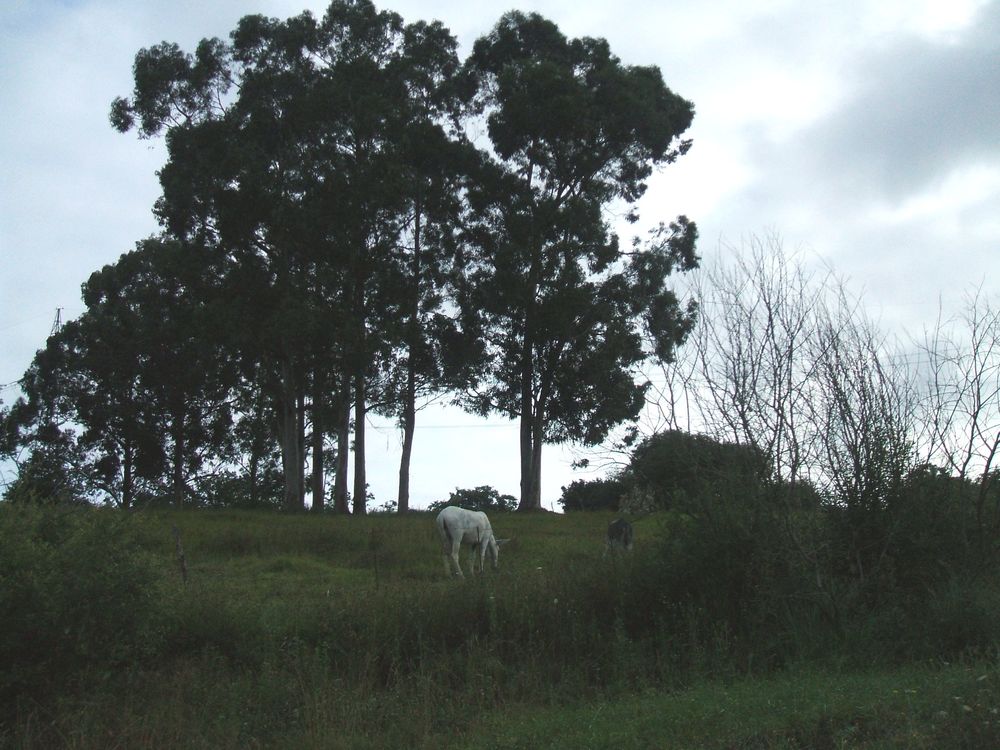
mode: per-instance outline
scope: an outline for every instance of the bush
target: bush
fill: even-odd
[[[157,646],[162,597],[158,595],[158,576],[150,558],[138,550],[133,518],[116,511],[87,508],[79,509],[20,507],[7,504],[0,506],[0,662],[6,666],[0,673],[0,700],[11,707],[13,696],[38,691],[53,683],[66,681],[83,668],[116,669]]]
[[[3,498],[8,502],[20,504],[55,505],[65,505],[82,504],[83,488],[56,452],[44,450],[35,450],[26,462],[19,469],[17,476],[6,488]]]
[[[272,467],[264,467],[256,484],[250,481],[248,477],[227,472],[206,478],[198,482],[193,498],[201,498],[197,502],[192,499],[192,503],[214,508],[221,508],[225,507],[247,509],[279,509],[283,506],[282,491],[282,475]]]
[[[624,482],[651,492],[659,508],[697,511],[704,500],[711,501],[720,494],[743,494],[760,489],[768,472],[767,460],[759,451],[750,446],[719,442],[708,437],[676,431],[667,431],[652,435],[641,442],[634,450],[631,461],[622,478]]]
[[[493,510],[503,512],[515,511],[517,507],[517,499],[510,495],[502,495],[494,488],[487,485],[469,489],[457,489],[452,492],[447,501],[438,501],[431,504],[427,510],[437,512],[448,506],[456,506],[478,511],[488,511]]]
[[[575,480],[567,487],[562,487],[562,494],[558,501],[566,512],[576,511],[619,510],[619,503],[626,487],[620,479],[597,479],[595,480]]]

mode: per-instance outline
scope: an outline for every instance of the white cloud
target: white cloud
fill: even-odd
[[[865,26],[869,33],[905,33],[916,34],[938,41],[956,41],[956,35],[968,28],[974,21],[977,13],[989,3],[985,0],[902,0],[890,1],[866,4],[864,16]]]
[[[875,207],[871,217],[876,221],[896,226],[916,221],[934,222],[944,233],[954,236],[960,234],[963,228],[958,221],[964,216],[977,209],[989,209],[1000,204],[1000,163],[961,167],[954,170],[924,190],[909,196],[899,204]]]

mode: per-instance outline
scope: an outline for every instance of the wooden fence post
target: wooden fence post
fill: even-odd
[[[185,555],[182,544],[180,531],[177,525],[173,523],[172,532],[174,537],[176,554],[180,568],[183,583],[186,585],[188,581],[188,574]]]

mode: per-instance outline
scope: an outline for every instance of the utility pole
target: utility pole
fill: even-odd
[[[62,325],[61,316],[61,312],[63,308],[59,307],[60,308],[56,308],[55,316],[50,333],[50,337],[60,332]]]

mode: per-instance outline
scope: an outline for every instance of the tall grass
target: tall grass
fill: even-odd
[[[724,682],[704,682],[676,692],[649,692],[565,707],[559,713],[521,708],[516,712],[493,712],[479,729],[480,742],[468,741],[463,747],[518,749],[547,748],[552,750],[586,748],[670,748],[674,750],[702,750],[744,748],[758,750],[844,748],[897,748],[908,750],[947,750],[963,748],[992,748],[1000,746],[1000,671],[994,661],[976,666],[916,664],[897,669],[844,672],[800,667],[770,677],[740,678]]]
[[[972,654],[985,659],[996,642],[1000,601],[995,590],[957,584],[936,598],[908,644],[898,642],[903,610],[861,617],[837,638],[808,605],[794,601],[794,582],[757,538],[704,539],[686,518],[665,514],[638,521],[636,553],[603,557],[603,536],[609,514],[497,515],[492,522],[499,535],[514,538],[502,551],[499,571],[459,581],[446,577],[431,515],[352,518],[231,511],[122,515],[114,512],[25,510],[2,506],[0,512],[3,652],[18,668],[5,674],[8,697],[0,742],[22,747],[428,747],[475,732],[487,716],[623,700],[639,691],[680,691],[707,681],[755,680],[821,655],[824,668],[867,661],[879,643],[897,643],[884,665],[919,654],[914,644],[938,644],[938,658]],[[40,622],[47,650],[18,649]],[[175,526],[184,550],[188,580],[182,578],[175,547]]]

